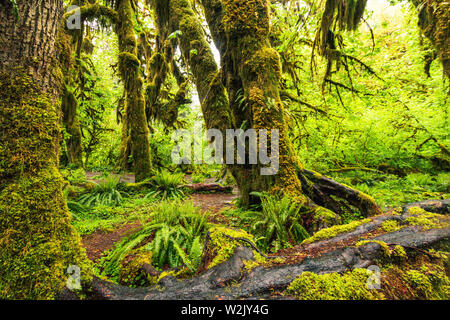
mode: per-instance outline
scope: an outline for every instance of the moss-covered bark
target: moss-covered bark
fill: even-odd
[[[78,103],[74,94],[67,86],[64,89],[62,101],[63,121],[66,131],[70,136],[66,140],[66,146],[68,159],[70,163],[78,167],[83,167],[82,152],[82,136],[80,124],[77,114],[77,109]]]
[[[234,67],[234,71],[241,81],[246,104],[250,112],[250,116],[247,120],[252,129],[279,130],[279,170],[276,175],[262,176],[260,172],[260,165],[253,165],[245,177],[238,177],[241,181],[240,185],[246,195],[254,190],[265,190],[274,193],[281,191],[290,195],[303,205],[307,204],[307,199],[301,191],[301,183],[296,174],[296,168],[302,166],[292,148],[287,129],[288,124],[280,97],[281,64],[278,54],[269,44],[270,21],[268,1],[262,0],[251,1],[233,0],[226,0],[224,4],[224,16],[223,21],[227,39],[227,46],[231,53],[231,62]],[[244,203],[248,203],[248,199],[244,199]]]
[[[60,113],[58,101],[58,96],[62,83],[62,73],[55,63],[56,59],[55,42],[62,11],[62,5],[59,1],[48,0],[44,1],[18,1],[19,16],[16,22],[11,17],[10,8],[0,4],[0,27],[2,31],[2,46],[11,48],[10,54],[0,57],[0,246],[0,299],[51,299],[56,297],[64,287],[69,275],[66,269],[72,265],[80,266],[82,279],[88,281],[91,276],[90,265],[80,243],[80,238],[70,223],[70,215],[62,191],[63,180],[58,170],[59,149],[61,138]],[[16,42],[19,38],[28,39],[27,35],[33,34],[36,25],[41,32],[26,42]],[[35,10],[39,5],[49,9],[40,11]],[[18,45],[22,45],[24,50],[18,50]],[[34,10],[35,14],[26,14]],[[32,56],[26,55],[33,52]]]
[[[83,167],[82,138],[81,128],[78,116],[78,102],[72,88],[74,85],[74,78],[73,74],[75,65],[73,53],[73,46],[81,43],[81,41],[77,41],[75,36],[71,36],[63,30],[60,30],[56,43],[58,59],[61,66],[64,77],[64,82],[62,95],[61,108],[63,115],[62,120],[66,131],[69,135],[65,142],[66,143],[68,162],[78,167]],[[80,30],[80,32],[75,34],[82,39],[82,35],[79,34],[84,31]]]
[[[226,129],[231,128],[230,118],[230,114],[228,110],[228,97],[222,83],[220,74],[211,49],[205,38],[201,23],[192,9],[190,1],[186,0],[172,0],[168,2],[169,31],[173,32],[179,29],[182,33],[179,41],[181,51],[189,65],[194,77],[200,100],[203,113],[207,128],[213,128],[218,129],[225,133]]]
[[[140,61],[137,57],[137,48],[136,35],[134,29],[134,10],[130,0],[120,0],[117,5],[117,9],[119,20],[116,26],[119,44],[119,71],[123,82],[126,95],[126,108],[127,120],[130,133],[131,145],[131,151],[133,158],[136,181],[141,181],[150,176],[151,172],[151,166],[149,140],[149,132],[145,110],[145,102],[143,94],[143,80],[140,74]]]

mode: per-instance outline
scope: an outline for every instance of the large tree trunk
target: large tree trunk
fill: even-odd
[[[151,172],[151,167],[149,137],[149,132],[147,120],[145,112],[145,102],[143,94],[143,80],[140,74],[140,61],[137,56],[137,47],[136,36],[133,23],[134,11],[131,0],[119,0],[117,9],[119,20],[117,26],[116,25],[119,44],[119,68],[121,77],[123,81],[126,95],[126,119],[130,130],[131,148],[134,164],[134,169],[137,182],[141,181],[150,176]]]
[[[0,204],[0,298],[33,299],[53,299],[63,288],[68,275],[66,271],[70,265],[76,265],[82,269],[82,279],[87,280],[91,271],[84,252],[81,248],[79,236],[70,224],[70,216],[62,192],[63,181],[58,171],[59,148],[61,139],[61,113],[59,109],[58,97],[62,83],[62,75],[57,63],[55,46],[62,13],[62,1],[57,0],[31,1],[17,1],[17,20],[10,1],[0,1]]]

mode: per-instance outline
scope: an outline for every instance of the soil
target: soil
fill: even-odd
[[[129,235],[137,231],[141,228],[141,224],[138,222],[134,222],[136,223],[127,224],[118,229],[113,232],[109,233],[96,232],[83,238],[82,241],[82,245],[86,250],[87,255],[90,260],[94,262],[98,262],[103,253],[111,248],[116,242]]]

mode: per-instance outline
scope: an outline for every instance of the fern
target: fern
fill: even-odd
[[[118,274],[118,269],[122,260],[133,250],[140,248],[143,250],[152,252],[153,261],[152,262],[154,266],[160,269],[167,265],[171,268],[178,268],[184,266],[192,273],[200,266],[203,253],[202,241],[204,238],[207,228],[207,215],[202,213],[190,202],[182,202],[178,200],[167,202],[161,202],[156,204],[151,215],[151,222],[146,225],[142,230],[124,239],[109,252],[108,256],[102,259],[101,264],[104,274],[110,276],[114,279]],[[145,241],[153,237],[152,241],[144,245]]]
[[[119,184],[119,177],[113,176],[108,176],[100,182],[95,184],[94,188],[88,193],[83,195],[78,198],[78,202],[87,207],[91,207],[101,205],[109,206],[118,205],[122,204],[124,196],[129,196],[124,192],[118,190]]]
[[[258,193],[254,192],[252,195],[261,197],[261,208],[257,211],[249,211],[244,214],[244,220],[250,224],[252,232],[258,240],[256,241],[259,246],[266,249],[272,248],[276,250],[288,247],[293,243],[298,243],[310,236],[299,222],[301,217],[300,208],[290,197],[286,196],[280,198],[264,193]]]
[[[184,173],[171,173],[167,170],[163,170],[155,175],[152,179],[153,185],[154,185],[152,189],[145,197],[147,200],[148,198],[155,199],[180,199],[184,198],[185,194],[180,186],[184,180]]]

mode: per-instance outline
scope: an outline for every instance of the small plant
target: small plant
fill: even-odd
[[[286,195],[281,198],[264,193],[252,193],[261,197],[261,210],[249,211],[245,213],[244,219],[250,223],[251,227],[251,231],[255,236],[257,244],[266,250],[270,248],[277,250],[291,246],[291,243],[299,243],[310,236],[300,223],[300,215],[301,217],[300,207],[290,197]]]
[[[111,206],[114,205],[120,205],[123,201],[123,197],[127,195],[125,192],[118,190],[119,181],[119,177],[113,176],[112,175],[107,177],[99,183],[96,183],[90,192],[81,196],[77,202],[87,207],[91,207],[99,205]]]
[[[200,213],[196,207],[190,202],[182,202],[179,200],[168,202],[160,202],[155,206],[151,215],[151,222],[145,225],[143,229],[131,235],[123,240],[112,250],[108,256],[102,259],[103,273],[114,278],[118,276],[118,269],[122,260],[132,251],[139,248],[144,252],[152,252],[152,264],[156,267],[160,269],[166,266],[170,268],[178,268],[185,265],[192,274],[200,265],[203,252],[202,241],[207,229],[207,215]]]
[[[146,194],[145,198],[150,198],[171,199],[182,199],[185,195],[181,187],[183,183],[184,179],[184,173],[172,173],[166,170],[162,170],[153,177],[152,180],[154,186],[150,192]]]

